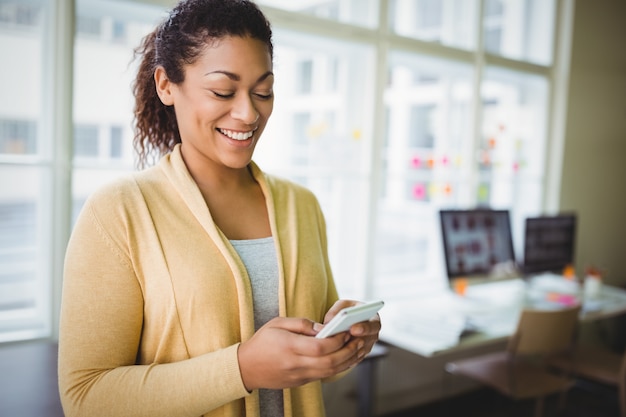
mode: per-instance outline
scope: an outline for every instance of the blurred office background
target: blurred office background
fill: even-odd
[[[318,195],[328,221],[331,263],[343,298],[371,299],[423,294],[447,286],[437,212],[440,208],[485,207],[510,209],[515,248],[521,254],[524,218],[570,210],[578,214],[576,269],[580,275],[590,264],[603,270],[606,283],[625,287],[626,139],[626,2],[618,0],[258,0],[275,28],[276,108],[256,153],[256,162],[268,172],[289,177],[311,188]],[[134,70],[133,50],[175,2],[169,0],[0,0],[0,317],[0,342],[56,338],[65,246],[75,218],[86,197],[100,185],[133,169],[131,84]],[[389,412],[438,397],[440,364],[398,351],[381,373],[380,412]],[[330,409],[342,409],[354,402],[348,378],[328,396]],[[616,318],[604,330],[611,345],[623,346],[624,325]],[[398,375],[398,366],[415,374]]]

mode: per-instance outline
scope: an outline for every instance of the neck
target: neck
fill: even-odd
[[[237,167],[229,167],[215,162],[209,159],[197,160],[193,158],[186,158],[184,153],[182,153],[183,159],[192,177],[203,193],[208,192],[224,192],[240,190],[256,184],[249,166]]]

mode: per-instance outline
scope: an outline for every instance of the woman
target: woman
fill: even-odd
[[[323,339],[313,337],[341,308],[359,303],[338,298],[328,260],[324,218],[316,199],[309,191],[290,182],[264,174],[251,158],[273,108],[272,35],[269,23],[253,2],[242,0],[182,0],[137,50],[142,59],[134,86],[136,130],[135,145],[144,166],[150,157],[159,156],[159,163],[101,189],[88,199],[74,228],[66,253],[59,351],[59,385],[66,416],[324,416],[321,380],[332,378],[356,365],[371,350],[381,326],[377,319],[354,325],[349,332]]]

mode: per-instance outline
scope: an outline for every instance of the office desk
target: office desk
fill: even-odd
[[[478,346],[506,341],[515,330],[520,313],[523,308],[551,309],[574,303],[582,303],[580,321],[589,321],[602,319],[626,313],[626,290],[604,284],[596,297],[585,297],[577,285],[558,276],[542,275],[529,280],[516,279],[471,285],[463,297],[445,289],[420,298],[388,300],[381,314],[383,321],[380,337],[382,341],[425,357],[431,357],[459,351]]]

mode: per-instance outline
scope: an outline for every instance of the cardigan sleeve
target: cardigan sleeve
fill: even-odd
[[[78,416],[148,416],[152,417],[191,416],[196,417],[249,394],[242,383],[237,358],[238,343],[210,353],[170,363],[137,364],[143,323],[143,297],[141,285],[135,274],[129,257],[120,241],[124,234],[118,230],[112,235],[98,216],[114,198],[101,196],[96,200],[88,200],[75,226],[66,253],[60,325],[59,352],[59,388],[65,415],[69,417]],[[115,210],[109,210],[108,226],[112,223],[124,223],[116,215]]]

